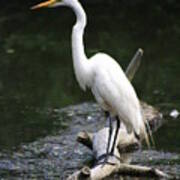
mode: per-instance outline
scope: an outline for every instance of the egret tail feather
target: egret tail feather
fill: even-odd
[[[148,133],[145,129],[144,133],[145,141],[147,145],[148,149],[150,149],[151,145]]]
[[[148,122],[146,122],[146,127],[147,131],[150,141],[151,142],[153,147],[155,147],[155,143],[152,133],[152,131]]]

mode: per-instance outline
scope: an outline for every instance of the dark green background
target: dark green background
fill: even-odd
[[[90,92],[85,93],[81,91],[75,79],[72,64],[70,38],[72,27],[75,21],[75,17],[71,10],[66,8],[46,9],[42,9],[38,11],[31,11],[29,7],[41,1],[5,1],[1,1],[0,12],[0,149],[11,148],[18,145],[23,142],[29,142],[42,136],[53,133],[62,126],[54,127],[53,123],[54,119],[48,112],[55,108],[61,108],[68,105],[76,104],[81,102],[94,100]],[[145,51],[142,64],[133,82],[139,97],[147,102],[157,106],[166,116],[173,109],[180,110],[180,2],[173,0],[155,1],[136,0],[132,1],[128,0],[115,1],[87,1],[83,0],[83,4],[88,16],[88,24],[85,34],[85,40],[87,56],[89,57],[95,53],[101,51],[109,54],[117,60],[121,65],[125,69],[136,50],[140,47]],[[168,118],[168,123],[155,136],[159,148],[165,150],[180,151],[180,134],[178,130],[180,127],[179,119],[175,120]],[[169,146],[169,141],[172,142]]]

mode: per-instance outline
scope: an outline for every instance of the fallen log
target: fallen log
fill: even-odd
[[[67,179],[68,180],[88,179],[95,180],[99,180],[108,177],[112,174],[117,173],[121,175],[125,175],[138,177],[143,176],[148,177],[152,177],[162,179],[175,179],[175,178],[169,175],[168,175],[161,171],[160,170],[149,167],[144,166],[132,165],[121,163],[114,165],[110,165],[108,164],[95,167],[91,169],[90,168],[86,166],[84,167],[80,170],[76,172]]]
[[[140,144],[134,136],[134,134],[128,134],[125,128],[121,126],[121,127],[118,133],[119,140],[116,147],[114,152],[115,156],[109,156],[108,163],[103,163],[105,159],[106,149],[108,142],[107,142],[109,131],[109,127],[105,127],[101,129],[97,132],[93,134],[85,131],[79,133],[77,137],[77,141],[84,145],[93,151],[94,156],[96,160],[94,167],[90,168],[85,166],[80,170],[69,176],[68,180],[79,179],[89,179],[93,180],[102,179],[111,175],[114,173],[118,173],[122,175],[154,177],[165,178],[171,179],[172,177],[168,175],[157,169],[149,167],[133,165],[130,165],[131,159],[131,155],[134,151],[139,149],[141,146]],[[142,101],[141,103],[142,110],[151,130],[155,131],[162,125],[162,121],[163,117],[161,113],[153,107]],[[141,58],[143,54],[143,50],[139,49],[131,61],[126,71],[126,74],[129,79],[132,80],[140,64]]]

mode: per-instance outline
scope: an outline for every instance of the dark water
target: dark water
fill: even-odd
[[[65,8],[59,9],[46,9],[38,11],[31,11],[27,8],[16,9],[12,10],[3,10],[0,14],[0,149],[10,149],[17,146],[23,142],[31,142],[36,139],[54,133],[59,129],[64,127],[65,122],[54,124],[55,118],[48,113],[51,109],[61,108],[67,105],[75,104],[86,101],[93,101],[91,94],[82,92],[76,82],[73,71],[70,47],[70,39],[71,29],[75,19],[73,13]],[[155,134],[156,148],[163,151],[180,152],[180,118],[174,119],[169,117],[169,113],[174,109],[180,110],[180,30],[179,11],[175,9],[165,9],[152,7],[152,9],[128,7],[129,8],[101,6],[90,6],[85,8],[89,17],[85,37],[86,50],[88,57],[97,52],[102,51],[107,53],[114,57],[122,66],[125,69],[134,53],[139,47],[143,48],[145,52],[142,64],[133,82],[139,96],[143,100],[159,108],[166,115],[167,123]]]

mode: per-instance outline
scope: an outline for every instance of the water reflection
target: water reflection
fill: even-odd
[[[0,53],[1,60],[0,69],[0,148],[10,148],[17,145],[22,142],[31,141],[41,136],[54,132],[56,128],[53,124],[53,117],[47,115],[47,109],[60,108],[68,105],[91,100],[93,99],[90,93],[83,93],[78,86],[75,80],[73,72],[70,47],[70,36],[72,25],[74,21],[74,16],[68,9],[42,10],[38,12],[23,11],[9,16],[2,13],[0,19],[1,38]],[[166,13],[158,13],[155,9],[152,17],[144,12],[139,13],[135,10],[130,12],[117,7],[119,11],[113,11],[106,7],[96,8],[92,7],[86,8],[89,19],[89,23],[86,30],[85,41],[87,45],[87,54],[89,56],[99,51],[103,51],[110,54],[119,61],[124,69],[138,47],[142,47],[145,51],[142,65],[133,83],[137,90],[139,97],[148,102],[155,105],[161,109],[166,113],[175,108],[180,109],[180,86],[179,82],[180,72],[179,50],[180,38],[179,22],[176,21],[176,12],[169,17]],[[154,136],[157,143],[157,148],[165,150],[180,151],[180,134],[177,130],[180,126],[177,120],[169,119],[168,123]]]

